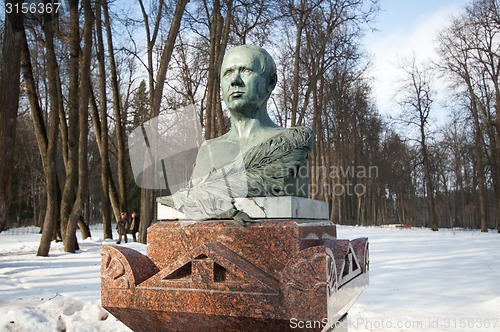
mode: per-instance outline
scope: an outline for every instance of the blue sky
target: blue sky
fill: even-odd
[[[426,62],[436,58],[434,40],[441,29],[449,24],[451,15],[459,15],[472,0],[380,0],[381,11],[378,16],[374,25],[377,31],[367,33],[365,40],[365,48],[372,57],[374,82],[373,83],[375,100],[379,110],[383,114],[394,114],[397,110],[397,106],[393,101],[397,79],[399,75],[398,64],[402,57],[409,57],[414,51],[417,62]]]

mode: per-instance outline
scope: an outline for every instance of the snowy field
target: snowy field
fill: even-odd
[[[425,229],[406,229],[338,226],[338,238],[370,237],[370,285],[355,303],[345,323],[351,331],[500,331],[500,234],[461,230],[442,230],[435,232]],[[114,243],[102,240],[102,229],[92,228],[92,239],[80,242],[81,250],[75,254],[63,253],[62,243],[53,243],[49,258],[35,256],[40,237],[35,229],[14,229],[0,234],[0,331],[77,331],[131,331],[100,307],[100,248],[103,243]],[[129,242],[125,245],[145,253],[145,245]]]

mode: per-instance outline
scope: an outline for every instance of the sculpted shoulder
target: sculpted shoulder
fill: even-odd
[[[211,139],[205,141],[199,149],[193,174],[193,184],[196,184],[196,178],[202,177],[215,169],[218,169],[232,162],[238,158],[242,158],[245,153],[266,143],[276,144],[280,141],[294,141],[298,146],[311,148],[315,137],[313,131],[308,127],[303,126],[288,128],[280,127],[276,126],[267,128],[259,131],[258,135],[244,140],[239,138],[230,131],[224,135]]]
[[[204,143],[210,145],[219,143],[234,144],[239,145],[240,151],[244,153],[249,150],[273,139],[283,137],[287,137],[291,139],[302,139],[313,142],[315,137],[313,131],[308,127],[303,126],[287,128],[277,126],[275,127],[268,127],[253,133],[246,139],[241,139],[230,131],[222,136],[209,140]]]

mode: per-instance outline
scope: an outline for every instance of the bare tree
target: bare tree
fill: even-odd
[[[353,163],[365,163],[362,157],[363,150],[357,147],[363,139],[362,126],[376,119],[369,116],[371,106],[368,101],[370,90],[362,77],[367,65],[358,46],[358,41],[366,24],[371,21],[377,10],[376,2],[371,2],[367,5],[361,1],[331,1],[325,0],[312,2],[302,1],[298,2],[280,1],[284,34],[288,39],[282,50],[282,63],[280,77],[283,77],[281,85],[282,98],[280,107],[284,110],[285,123],[289,121],[291,126],[310,124],[318,137],[311,156],[311,170],[312,198],[327,200],[332,202],[332,216],[337,222],[364,218],[369,200],[361,194],[356,197],[332,193],[334,188],[344,188],[353,184],[353,178],[337,177],[329,177],[328,170],[333,166],[347,167]]]
[[[120,207],[119,209],[118,196],[110,173],[109,155],[109,149],[107,105],[106,69],[105,64],[105,54],[103,33],[102,10],[102,0],[96,1],[96,12],[95,19],[97,43],[97,56],[99,75],[99,106],[93,94],[91,96],[91,110],[94,127],[96,131],[96,139],[101,159],[101,218],[103,225],[103,238],[113,238],[111,225],[112,217],[111,219],[110,207],[113,203],[114,218],[118,219]]]
[[[49,99],[50,105],[49,128],[45,124],[44,119],[36,93],[36,89],[31,62],[31,58],[27,40],[25,35],[22,49],[23,69],[23,74],[25,79],[36,135],[44,169],[47,194],[47,207],[44,220],[42,235],[37,253],[38,256],[48,256],[50,248],[50,243],[53,238],[54,230],[59,213],[58,186],[56,164],[57,148],[59,129],[59,97],[57,85],[57,63],[54,44],[54,34],[53,29],[57,18],[53,16],[53,13],[44,13],[44,19],[43,28],[45,39],[47,62],[47,71],[49,90]]]
[[[87,200],[88,190],[88,186],[84,184],[88,179],[88,164],[87,160],[88,134],[88,112],[90,92],[90,81],[84,78],[90,76],[90,67],[92,51],[92,38],[94,22],[94,15],[91,7],[90,0],[83,0],[84,18],[84,27],[83,40],[84,44],[82,54],[82,59],[80,63],[80,71],[81,77],[79,86],[78,125],[79,130],[78,147],[78,172],[77,177],[78,187],[75,202],[70,213],[68,226],[64,242],[65,252],[74,252],[78,249],[78,245],[75,234],[77,225],[81,225],[83,221],[83,209]],[[88,228],[81,227],[83,238],[88,237]]]
[[[414,184],[412,180],[412,152],[410,146],[396,133],[390,129],[386,134],[383,140],[382,155],[382,159],[379,164],[380,181],[382,185],[379,189],[378,203],[378,210],[380,214],[378,221],[383,224],[388,223],[392,220],[405,224],[413,224],[413,217],[411,212],[412,206],[416,201]]]
[[[159,115],[166,76],[178,33],[181,25],[181,21],[187,4],[189,0],[182,0],[177,2],[166,41],[165,40],[159,62],[159,67],[156,76],[154,76],[153,53],[156,43],[161,21],[162,13],[164,9],[164,1],[161,0],[158,5],[156,19],[151,32],[149,18],[142,0],[139,1],[143,15],[146,32],[147,41],[148,67],[150,102],[150,119]],[[139,241],[143,243],[147,242],[147,228],[151,223],[154,217],[154,210],[155,196],[153,190],[146,188],[141,188],[141,223],[139,229]]]
[[[60,215],[62,239],[66,242],[71,238],[70,242],[76,242],[76,235],[68,231],[69,217],[75,201],[78,182],[78,134],[79,130],[78,121],[79,102],[78,98],[79,78],[80,43],[79,14],[79,0],[69,0],[69,36],[68,43],[69,49],[68,78],[68,98],[66,110],[67,112],[67,145],[63,145],[62,149],[67,149],[67,157],[65,164],[66,175],[61,200]],[[65,117],[61,117],[62,126],[65,127]]]
[[[438,48],[441,57],[440,68],[456,83],[455,88],[465,92],[469,101],[467,107],[472,115],[475,141],[474,146],[478,179],[481,219],[481,230],[486,232],[488,227],[486,209],[487,194],[485,168],[483,157],[484,140],[484,127],[492,143],[490,150],[492,166],[492,175],[496,200],[497,220],[500,213],[500,173],[498,165],[500,165],[500,120],[498,116],[500,109],[498,101],[500,97],[500,44],[498,40],[500,29],[497,1],[487,0],[480,0],[472,3],[461,17],[454,19],[450,25],[440,33],[438,39],[439,43]],[[497,226],[500,232],[500,226],[497,222]]]
[[[205,113],[205,138],[209,139],[221,135],[224,128],[224,118],[222,110],[219,86],[220,86],[220,76],[219,72],[228,42],[232,18],[233,4],[232,0],[225,1],[226,5],[224,9],[225,13],[223,17],[223,7],[220,0],[214,0],[212,4],[212,10],[211,15],[207,15],[208,20],[210,44],[209,53],[209,59],[207,85],[206,110]],[[205,9],[209,11],[209,0],[204,0]]]
[[[2,45],[3,49],[0,54],[0,108],[2,111],[0,113],[0,232],[4,229],[11,199],[11,178],[13,158],[13,150],[15,146],[15,139],[17,115],[19,102],[20,86],[20,63],[23,38],[23,17],[21,13],[13,10],[9,13],[6,13],[5,26]],[[21,1],[15,1],[7,0],[6,4],[21,6]]]
[[[431,173],[431,167],[430,156],[428,146],[428,135],[427,128],[430,123],[430,115],[434,98],[434,90],[432,89],[433,77],[430,68],[423,68],[416,64],[415,55],[409,59],[403,60],[401,68],[405,72],[405,77],[398,93],[399,97],[399,102],[404,112],[399,120],[407,125],[416,127],[418,131],[418,139],[424,172],[427,202],[430,224],[433,231],[438,231],[438,223],[435,206],[434,185]]]
[[[118,182],[119,204],[119,208],[120,212],[127,212],[126,199],[126,193],[125,176],[126,172],[125,163],[127,159],[125,145],[125,138],[124,127],[122,112],[122,106],[120,100],[120,91],[116,64],[113,43],[111,24],[107,0],[102,0],[102,12],[104,16],[104,22],[107,39],[109,65],[111,85],[113,98],[113,106],[115,122],[115,131],[118,154]],[[115,211],[115,217],[118,218]]]
[[[294,44],[290,46],[294,47],[293,56],[293,82],[291,85],[291,126],[297,125],[297,119],[299,99],[300,71],[300,62],[302,40],[304,37],[304,32],[306,24],[312,11],[319,6],[322,1],[315,1],[309,2],[304,0],[297,3],[286,1],[279,3],[284,18],[289,18],[285,21],[291,21],[295,26],[295,37]]]
[[[443,131],[443,140],[430,140],[429,124],[433,103],[432,79],[424,68],[408,61],[400,103],[405,112],[402,120],[418,131],[418,146],[402,138],[384,123],[371,101],[369,62],[360,47],[362,33],[377,11],[376,1],[364,0],[269,1],[227,0],[202,0],[186,5],[187,1],[138,1],[140,20],[129,14],[114,15],[121,3],[102,0],[72,0],[70,16],[46,17],[42,33],[37,20],[26,25],[27,42],[22,48],[23,88],[29,103],[43,167],[32,167],[36,171],[43,171],[44,187],[37,199],[47,196],[47,214],[39,254],[46,256],[60,218],[66,250],[73,251],[76,247],[75,229],[82,214],[102,219],[105,238],[112,237],[112,214],[139,205],[137,188],[128,189],[131,182],[125,137],[127,129],[189,103],[200,107],[199,117],[207,137],[219,136],[226,128],[227,117],[220,100],[218,71],[226,49],[236,44],[250,42],[268,48],[277,61],[280,85],[272,99],[277,122],[284,126],[305,125],[313,127],[317,139],[310,160],[313,197],[331,203],[331,219],[340,223],[375,224],[397,222],[421,225],[422,211],[427,209],[432,228],[443,225],[477,227],[480,218],[482,231],[494,224],[499,214],[500,172],[498,120],[498,19],[497,0],[477,0],[440,38],[443,68],[457,88],[453,106],[465,117],[460,124]],[[133,20],[145,25],[147,46],[130,51],[125,44],[140,41],[124,39],[116,25]],[[140,242],[147,242],[147,229],[154,217],[155,191],[143,189],[141,193],[141,219]],[[20,180],[27,169],[17,167],[12,190],[15,210],[29,186],[36,187],[38,183]],[[378,173],[371,177],[356,174],[358,167],[366,169],[378,166]],[[61,203],[56,167],[66,187]],[[89,100],[93,127],[87,128],[85,119]],[[141,84],[141,73],[133,68],[141,61],[147,71]],[[351,192],[356,185],[364,190],[362,195]],[[127,50],[135,56],[120,60]],[[349,188],[351,193],[339,193],[334,190]],[[331,176],[332,167],[344,173]]]
[[[463,227],[468,224],[469,217],[467,214],[467,206],[477,205],[476,195],[471,195],[470,192],[475,192],[475,188],[471,185],[470,180],[474,177],[470,174],[472,170],[482,166],[477,160],[478,159],[476,145],[474,142],[477,138],[477,131],[475,127],[470,128],[470,101],[466,98],[457,95],[455,100],[462,99],[467,104],[461,109],[457,109],[454,113],[450,123],[443,130],[443,138],[438,144],[439,149],[444,153],[448,160],[443,162],[439,167],[444,168],[448,167],[451,174],[449,181],[450,191],[450,195],[447,199],[449,208],[450,227]],[[480,191],[480,195],[479,206],[480,217],[485,217],[486,207],[484,200],[484,192]],[[482,161],[482,152],[480,156]]]

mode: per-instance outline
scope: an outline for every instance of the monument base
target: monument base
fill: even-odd
[[[279,197],[262,197],[240,198],[235,198],[235,207],[240,211],[246,213],[251,219],[315,219],[324,220],[329,218],[329,206],[327,202],[300,197],[292,196],[281,196]],[[157,220],[184,220],[188,219],[184,214],[171,207],[169,207],[158,202],[157,205]]]
[[[354,301],[368,284],[368,243],[366,238],[351,240],[336,240],[336,226],[327,220],[284,219],[280,220],[263,220],[245,227],[230,221],[202,222],[159,222],[148,228],[148,246],[146,255],[125,247],[115,246],[103,246],[101,270],[102,306],[134,331],[296,331],[330,331],[343,318]]]

